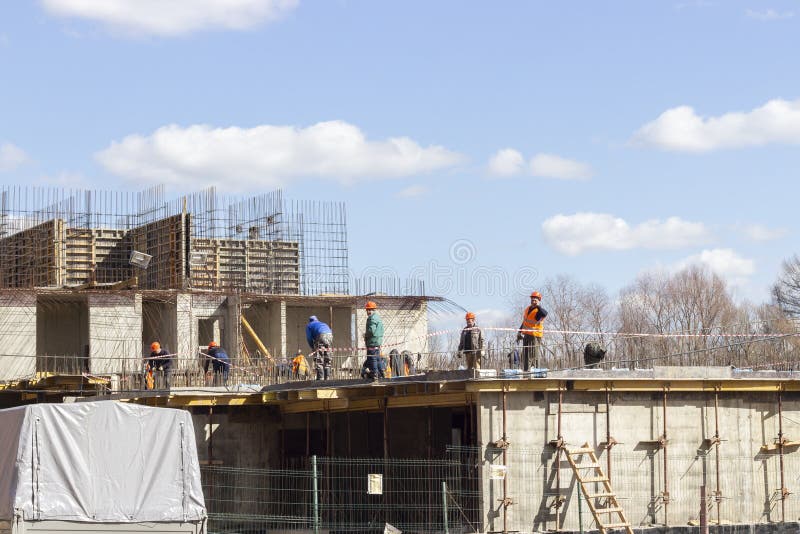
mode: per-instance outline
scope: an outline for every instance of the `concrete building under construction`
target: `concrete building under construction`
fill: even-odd
[[[368,294],[369,283],[351,291],[344,205],[331,202],[291,202],[278,192],[247,199],[230,199],[211,190],[168,201],[162,187],[135,194],[7,188],[0,193],[0,402],[5,406],[47,401],[105,399],[182,408],[193,414],[204,475],[210,530],[246,532],[283,531],[380,531],[387,522],[406,532],[532,532],[595,529],[603,532],[700,525],[762,525],[771,530],[796,528],[800,513],[800,387],[794,371],[756,371],[729,367],[565,370],[554,372],[506,372],[505,356],[490,356],[482,371],[458,370],[450,347],[435,354],[429,348],[428,311],[442,300],[423,294]],[[374,382],[359,378],[365,300],[376,300],[388,331],[384,346],[413,353],[416,370]],[[334,377],[328,382],[292,377],[288,362],[298,348],[306,350],[305,325],[313,313],[334,329]],[[142,360],[154,339],[170,350],[174,363],[167,380],[150,389],[145,385]],[[227,348],[234,364],[227,385],[208,381],[201,353],[212,338]],[[787,345],[784,359],[796,361],[793,345]]]
[[[234,379],[245,382],[263,378],[264,371],[293,356],[298,349],[306,351],[305,326],[310,315],[315,314],[336,329],[338,370],[350,358],[364,320],[356,320],[366,298],[350,295],[345,211],[343,204],[331,202],[295,202],[285,199],[280,191],[248,199],[230,199],[211,190],[167,201],[160,186],[138,194],[10,188],[0,191],[0,339],[4,348],[0,379],[7,382],[52,380],[82,383],[94,377],[111,378],[114,389],[139,387],[143,357],[156,339],[174,355],[174,386],[202,385],[198,350],[213,339],[226,347],[234,363]],[[389,340],[418,353],[424,352],[427,327],[426,298],[371,295],[381,304]]]

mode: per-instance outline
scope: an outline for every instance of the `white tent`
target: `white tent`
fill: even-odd
[[[0,410],[0,520],[49,521],[71,521],[95,523],[186,522],[203,521],[206,517],[192,421],[189,412],[178,410],[102,401],[70,404],[40,404]]]

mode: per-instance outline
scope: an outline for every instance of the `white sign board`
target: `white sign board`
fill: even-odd
[[[368,474],[368,494],[373,495],[382,495],[382,474]]]
[[[504,480],[506,476],[507,470],[507,465],[490,465],[490,480]]]

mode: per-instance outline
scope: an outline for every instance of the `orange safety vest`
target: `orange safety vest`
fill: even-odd
[[[543,337],[543,324],[536,321],[536,317],[539,310],[538,307],[534,308],[529,306],[526,310],[526,312],[523,317],[523,321],[521,329],[523,334],[538,337]]]

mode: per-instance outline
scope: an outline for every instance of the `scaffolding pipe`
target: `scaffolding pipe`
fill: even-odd
[[[555,504],[556,510],[556,531],[560,531],[560,518],[561,496],[561,483],[560,470],[561,454],[563,446],[562,425],[562,415],[563,393],[562,382],[559,382],[558,391],[559,395],[558,400],[557,431],[557,439],[558,447],[556,453],[556,459],[555,463],[556,473],[556,500]]]
[[[668,480],[668,447],[667,424],[667,388],[664,388],[663,395],[663,432],[662,436],[663,442],[663,465],[664,487],[663,497],[664,509],[664,521],[665,527],[669,526],[668,515],[668,507],[670,499]]]
[[[614,444],[610,429],[610,420],[611,416],[610,409],[610,389],[608,385],[606,387],[606,444],[607,475],[610,484],[612,479],[612,465],[611,450]]]
[[[778,440],[779,460],[780,464],[781,502],[781,522],[785,522],[785,502],[788,491],[785,485],[784,452],[784,440],[782,420],[782,399],[781,388],[779,387],[777,392],[778,402],[778,421],[779,427]]]
[[[447,490],[446,481],[442,481],[442,500],[443,520],[444,534],[449,534],[448,519],[447,496]]]
[[[717,521],[717,525],[721,525],[721,516],[720,505],[722,500],[722,496],[720,484],[720,454],[719,450],[720,446],[719,425],[718,402],[718,396],[719,390],[718,386],[715,390],[714,402],[715,414],[715,453],[716,483],[715,496]]]
[[[312,469],[313,491],[313,530],[314,534],[319,534],[320,527],[319,520],[319,510],[318,487],[317,462],[317,457],[315,454],[312,458]]]
[[[507,534],[508,530],[507,525],[507,511],[509,503],[508,499],[507,476],[507,396],[505,384],[502,391],[502,437],[503,451],[502,455],[503,459],[503,465],[506,466],[506,472],[503,478],[503,533]]]

